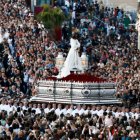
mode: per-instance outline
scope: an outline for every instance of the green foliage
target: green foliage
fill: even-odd
[[[59,27],[61,26],[63,22],[66,18],[63,12],[60,8],[56,7],[57,8],[53,8],[50,6],[45,4],[44,6],[43,4],[43,8],[42,12],[37,15],[37,19],[42,22],[47,29],[51,29],[54,28]]]

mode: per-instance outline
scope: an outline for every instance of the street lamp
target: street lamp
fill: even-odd
[[[59,69],[59,74],[57,78],[61,78],[61,71],[63,67],[65,59],[63,56],[63,53],[61,52],[59,52],[57,57],[56,58],[56,62],[55,66]]]
[[[86,54],[86,53],[83,52],[81,56],[81,61],[82,67],[84,71],[88,69],[88,58]]]

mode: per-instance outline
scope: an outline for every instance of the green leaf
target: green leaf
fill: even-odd
[[[52,8],[51,6],[47,5],[43,5],[43,9],[41,13],[37,15],[37,19],[40,21],[42,21],[42,22],[47,29],[50,29],[55,28],[62,25],[62,24],[66,18],[63,12],[60,8]]]

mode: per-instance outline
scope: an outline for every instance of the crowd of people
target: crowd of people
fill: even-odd
[[[124,140],[129,139],[135,140],[140,138],[140,111],[139,107],[136,108],[134,107],[130,109],[126,107],[122,106],[110,106],[90,105],[88,106],[84,105],[80,105],[74,106],[74,105],[50,104],[30,103],[25,100],[24,102],[16,102],[12,100],[2,100],[0,107],[1,112],[0,115],[0,139],[3,140],[13,140],[11,139],[18,140],[89,140],[87,139],[94,140],[101,140],[105,139],[112,140]]]
[[[58,74],[58,70],[55,66],[55,59],[60,51],[67,54],[69,46],[69,35],[67,31],[67,25],[64,25],[62,32],[63,32],[62,42],[55,41],[45,27],[35,19],[33,14],[24,0],[0,0],[0,84],[0,140],[46,140],[50,139],[54,140],[81,139],[79,140],[94,139],[110,139],[108,140],[140,139],[140,114],[139,110],[140,104],[140,52],[137,48],[137,33],[133,25],[136,21],[134,14],[123,11],[122,9],[105,7],[102,2],[100,4],[96,1],[71,2],[66,0],[66,4],[62,5],[58,3],[54,3],[55,6],[61,6],[66,14],[71,14],[71,22],[73,27],[73,31],[77,32],[81,46],[80,52],[86,52],[89,59],[89,68],[86,72],[92,75],[112,81],[116,81],[117,85],[117,91],[116,96],[121,99],[123,104],[120,106],[79,106],[58,105],[56,108],[56,104],[50,105],[29,103],[28,99],[36,93],[35,87],[34,83],[39,79],[47,79],[47,78]]]

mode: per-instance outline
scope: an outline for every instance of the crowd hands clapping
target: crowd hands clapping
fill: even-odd
[[[125,139],[123,138],[133,139],[140,138],[139,120],[140,92],[140,52],[137,48],[137,34],[133,25],[128,26],[125,22],[126,17],[124,11],[118,8],[105,8],[102,3],[97,2],[93,3],[78,4],[74,3],[73,6],[69,5],[65,7],[67,12],[71,12],[72,16],[71,22],[74,30],[78,31],[81,47],[80,52],[87,52],[89,59],[89,68],[86,72],[95,76],[107,79],[109,81],[117,81],[117,91],[116,96],[121,99],[124,107],[114,106],[107,113],[108,106],[95,106],[96,114],[91,111],[94,107],[84,107],[85,112],[79,115],[79,111],[73,114],[64,112],[58,115],[55,105],[51,106],[52,111],[46,112],[47,108],[45,104],[39,104],[37,108],[35,104],[29,103],[25,100],[36,94],[34,83],[39,79],[45,79],[59,73],[55,65],[55,59],[59,51],[63,51],[66,55],[69,47],[69,38],[66,25],[63,28],[63,38],[62,42],[54,41],[42,24],[36,21],[30,9],[26,5],[25,1],[15,0],[8,1],[6,0],[0,0],[0,56],[0,93],[1,103],[0,107],[1,139],[8,140],[8,139],[21,140],[23,139],[28,140],[35,139],[33,140],[62,139],[79,139],[83,140],[88,139],[101,139],[105,138],[116,139]],[[130,23],[135,23],[133,15],[131,15]],[[71,107],[65,106],[62,110]],[[100,116],[99,110],[103,110]],[[116,115],[118,111],[122,115]],[[76,107],[77,109],[82,107]]]

